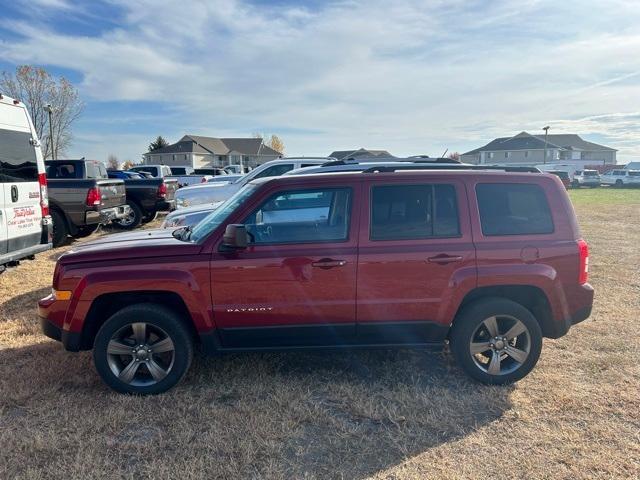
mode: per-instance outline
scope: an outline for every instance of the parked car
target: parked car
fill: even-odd
[[[638,162],[630,162],[627,164],[626,164],[624,168],[628,170],[640,170],[640,161],[636,161]]]
[[[224,202],[217,202],[210,204],[204,204],[183,208],[179,210],[175,210],[167,215],[162,223],[161,228],[174,228],[188,226],[194,226],[202,220]]]
[[[39,140],[26,107],[22,102],[0,94],[0,274],[9,266],[14,266],[24,259],[32,258],[35,254],[51,248],[51,228],[52,224],[49,210],[46,175]]]
[[[170,166],[171,174],[180,176],[183,175],[190,175],[194,174],[194,170],[193,167],[187,166]]]
[[[100,225],[124,219],[130,214],[130,208],[126,202],[126,198],[124,181],[119,179],[109,179],[105,166],[101,162],[90,160],[80,159],[78,160],[49,160],[45,161],[50,207],[50,212],[53,222],[53,246],[57,247],[66,243],[69,236],[75,238],[83,238],[93,233]]]
[[[129,178],[124,178],[126,197],[126,202],[130,209],[127,216],[113,222],[120,227],[127,230],[135,228],[142,223],[147,223],[155,219],[158,212],[163,211],[170,211],[175,209],[175,193],[178,188],[178,182],[171,177],[157,178],[146,178],[134,172],[126,172],[108,170],[108,178],[119,178],[122,173],[129,174]]]
[[[448,340],[457,362],[474,379],[494,385],[515,382],[532,370],[540,355],[543,337],[558,338],[590,315],[594,290],[588,283],[588,246],[581,237],[568,195],[557,177],[536,173],[514,173],[476,168],[443,170],[418,167],[411,170],[393,168],[356,173],[260,178],[249,183],[193,228],[136,232],[109,236],[81,245],[59,258],[53,275],[53,293],[38,302],[43,332],[71,351],[92,349],[95,366],[102,379],[116,391],[139,394],[161,393],[178,383],[190,366],[196,341],[204,352],[215,353],[279,349],[383,347],[418,347],[442,345]],[[284,213],[296,211],[294,218]]]
[[[571,184],[571,180],[569,176],[568,172],[565,171],[549,170],[544,173],[552,174],[558,176],[565,187],[566,189],[570,188]]]
[[[313,158],[291,158],[274,160],[263,164],[257,167],[250,172],[229,183],[217,183],[213,182],[206,185],[199,186],[186,187],[177,192],[176,197],[176,203],[178,209],[194,205],[224,201],[230,197],[241,188],[252,180],[259,178],[282,175],[286,172],[299,168],[317,165],[328,162],[326,157],[315,157]]]
[[[207,183],[219,182],[230,183],[238,179],[244,175],[238,174],[228,174],[223,176],[210,177],[207,181]]]
[[[147,176],[140,173],[126,170],[116,170],[108,169],[107,172],[109,178],[120,179],[124,180],[129,179],[136,179],[151,178],[151,175]]]
[[[206,175],[215,176],[226,175],[227,171],[223,168],[216,168],[210,167],[212,168],[200,168],[194,169],[194,174],[201,175]]]
[[[601,174],[600,178],[601,184],[608,185],[619,187],[626,186],[636,186],[640,185],[640,170],[615,169]]]
[[[129,171],[137,172],[150,175],[155,178],[160,178],[172,175],[171,167],[164,165],[139,165],[130,168]]]
[[[184,188],[183,187],[205,183],[216,178],[223,178],[221,177],[213,177],[209,175],[189,174],[191,175],[172,175],[164,178],[170,178],[175,180],[178,184],[179,188]]]
[[[573,177],[572,186],[575,187],[585,186],[594,187],[600,187],[600,173],[596,170],[585,169],[583,170],[576,170]]]

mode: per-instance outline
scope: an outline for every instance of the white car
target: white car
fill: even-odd
[[[165,165],[141,165],[137,166],[133,166],[128,170],[136,172],[149,174],[153,177],[158,178],[162,178],[173,175],[170,167]]]
[[[16,265],[18,261],[51,248],[51,219],[49,212],[45,167],[39,141],[27,109],[23,103],[0,94],[0,274],[8,266]]]
[[[600,180],[602,184],[615,186],[619,187],[627,185],[628,186],[640,186],[640,170],[615,169],[600,175]]]
[[[600,186],[601,182],[600,175],[597,170],[587,169],[581,170],[576,170],[573,176],[572,185],[574,187],[587,186],[592,187],[596,187]]]
[[[200,204],[220,202],[229,198],[236,192],[250,181],[258,178],[282,175],[287,172],[295,169],[312,166],[320,165],[334,159],[323,157],[302,157],[298,158],[289,158],[274,160],[263,164],[257,167],[250,172],[231,182],[210,182],[206,184],[182,188],[176,192],[176,205],[177,209]]]

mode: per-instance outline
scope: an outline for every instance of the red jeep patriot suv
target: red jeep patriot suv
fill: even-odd
[[[95,368],[106,383],[119,392],[143,394],[164,392],[179,382],[189,368],[195,344],[207,352],[340,347],[419,347],[449,343],[458,364],[473,378],[492,385],[518,381],[534,367],[540,355],[543,337],[556,338],[590,315],[594,291],[587,282],[588,248],[581,236],[569,198],[558,176],[541,173],[451,166],[443,169],[381,167],[360,172],[267,178],[252,181],[192,229],[144,231],[114,235],[79,245],[60,257],[55,269],[52,294],[38,302],[43,331],[72,351],[93,349]]]

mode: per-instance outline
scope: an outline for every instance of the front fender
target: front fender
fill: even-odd
[[[208,269],[192,271],[182,270],[169,270],[156,265],[148,267],[137,265],[135,270],[128,270],[122,266],[105,268],[86,274],[77,285],[74,290],[71,302],[64,320],[64,329],[73,332],[80,332],[93,302],[100,296],[107,294],[145,292],[172,292],[178,294],[182,299],[187,307],[196,330],[203,331],[212,329],[214,325],[210,309],[210,299],[208,275]],[[203,290],[202,285],[208,287]]]

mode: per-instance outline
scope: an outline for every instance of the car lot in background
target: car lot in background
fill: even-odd
[[[576,170],[573,177],[572,184],[573,187],[579,187],[583,186],[590,187],[596,187],[600,186],[600,175],[598,171],[589,169],[584,169],[582,170]]]
[[[274,176],[279,176],[289,171],[299,168],[321,165],[329,160],[327,157],[292,157],[267,162],[257,167],[250,172],[229,183],[219,183],[213,182],[207,185],[188,187],[179,190],[176,195],[176,203],[178,209],[194,205],[218,202],[226,200],[246,184],[255,179]]]
[[[614,169],[600,175],[601,184],[618,187],[629,186],[640,186],[640,170]]]
[[[53,223],[53,246],[60,246],[68,242],[69,237],[76,238],[82,238],[92,234],[100,225],[127,218],[131,210],[126,201],[125,185],[123,180],[117,179],[110,179],[103,163],[93,160],[77,159],[79,160],[49,160],[45,161],[49,195],[49,208]]]
[[[224,202],[217,202],[210,204],[202,204],[175,210],[167,215],[161,225],[161,228],[171,228],[189,226],[194,226]]]
[[[162,177],[169,176],[173,174],[170,167],[165,165],[138,165],[130,168],[129,171],[139,172],[144,174],[148,174],[156,178]]]
[[[553,175],[558,176],[567,190],[571,185],[571,181],[569,175],[566,171],[552,170],[548,170],[544,173],[554,174]]]

